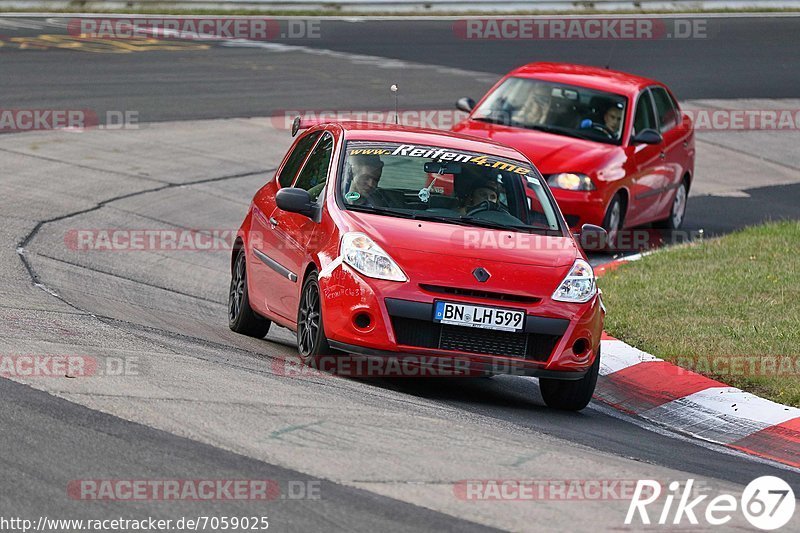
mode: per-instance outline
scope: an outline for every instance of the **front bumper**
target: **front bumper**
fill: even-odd
[[[605,215],[606,207],[606,200],[602,194],[598,191],[572,191],[552,188],[551,190],[571,230],[578,230],[584,224],[591,224],[602,226]]]
[[[488,374],[550,375],[562,379],[579,379],[591,365],[599,347],[604,313],[598,295],[585,304],[571,304],[552,302],[533,304],[519,304],[472,297],[431,294],[412,282],[400,283],[364,278],[343,263],[330,273],[320,277],[324,326],[331,347],[362,355],[379,357],[417,355],[468,362],[470,369],[483,369]],[[499,307],[511,307],[526,310],[524,330],[518,334],[460,326],[444,325],[433,321],[433,305],[436,299]]]

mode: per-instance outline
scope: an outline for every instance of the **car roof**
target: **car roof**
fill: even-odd
[[[510,72],[509,76],[528,78],[535,78],[543,80],[585,87],[619,94],[634,95],[647,86],[664,84],[657,81],[628,73],[597,67],[565,63],[536,62],[524,65]]]
[[[337,126],[343,130],[346,140],[363,141],[397,142],[401,143],[426,145],[452,149],[476,152],[517,160],[528,161],[526,157],[518,150],[502,144],[482,138],[447,131],[392,124],[379,123],[338,121],[319,125],[323,127],[330,126]]]

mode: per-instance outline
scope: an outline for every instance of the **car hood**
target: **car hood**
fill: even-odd
[[[550,133],[469,120],[464,120],[452,129],[456,132],[489,139],[508,145],[518,150],[531,160],[543,175],[561,172],[579,172],[590,174],[599,170],[617,155],[621,155],[622,149],[618,146]]]
[[[566,276],[580,253],[573,239],[566,237],[554,237],[470,227],[369,214],[351,212],[352,231],[361,231],[368,235],[396,261],[412,283],[418,284],[425,290],[435,287],[446,290],[476,290],[528,297],[540,301],[547,301]],[[481,281],[475,273],[479,267],[489,274],[489,278]]]
[[[572,266],[579,253],[573,238],[561,236],[549,236],[443,223],[409,219],[366,213],[348,211],[352,230],[364,232],[391,256],[396,258],[400,255],[410,257],[409,252],[436,254],[436,261],[446,266],[448,257],[481,259],[490,258],[494,261],[512,264],[552,267]]]

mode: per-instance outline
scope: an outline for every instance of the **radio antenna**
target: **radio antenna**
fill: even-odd
[[[390,86],[390,90],[394,93],[395,99],[395,124],[399,124],[398,100],[398,88],[397,84],[393,84]]]
[[[610,66],[614,52],[616,44],[616,42],[612,41],[610,49],[607,60],[605,66],[606,70],[610,69]]]

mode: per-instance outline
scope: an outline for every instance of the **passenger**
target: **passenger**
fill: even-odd
[[[546,124],[551,104],[550,95],[551,88],[547,85],[541,84],[535,84],[529,92],[524,103],[519,107],[512,117],[514,121],[524,124]]]

